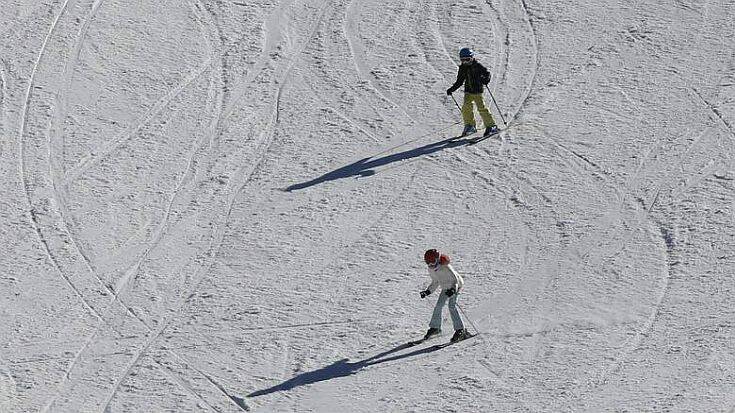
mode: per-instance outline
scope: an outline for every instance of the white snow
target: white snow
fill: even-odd
[[[451,412],[735,412],[735,3],[728,1],[489,0],[485,1],[267,0],[213,1],[7,0],[0,7],[0,260],[0,412]],[[462,130],[457,109],[444,93],[456,76],[457,50],[471,46],[493,75],[490,88],[511,128],[477,145],[444,141]],[[452,335],[448,314],[441,339],[408,349],[400,346],[425,332],[436,295],[420,300],[418,292],[430,283],[421,257],[428,247],[448,253],[467,283],[458,303],[482,335],[436,352],[431,347]]]

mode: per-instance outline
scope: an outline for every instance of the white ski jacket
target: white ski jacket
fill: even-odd
[[[449,262],[449,257],[442,255],[438,266],[434,268],[428,267],[429,276],[432,280],[431,284],[427,287],[427,290],[433,293],[437,287],[441,287],[441,291],[445,291],[453,287],[458,292],[460,291],[464,284],[463,278],[455,271]]]

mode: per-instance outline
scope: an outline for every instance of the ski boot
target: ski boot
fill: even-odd
[[[465,339],[469,337],[470,336],[466,329],[458,329],[460,330],[456,330],[454,334],[450,340],[451,343],[457,342]]]
[[[463,137],[466,136],[473,134],[477,132],[475,125],[469,125],[471,124],[465,125],[465,126],[461,136]]]
[[[493,125],[489,127],[486,127],[484,133],[483,132],[483,137],[489,137],[496,134],[500,132],[499,127],[498,129],[497,125]]]
[[[429,328],[424,337],[423,340],[426,340],[432,337],[441,333],[441,331],[440,329],[431,327],[432,328]]]

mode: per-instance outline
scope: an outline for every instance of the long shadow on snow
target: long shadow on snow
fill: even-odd
[[[357,373],[362,369],[369,366],[429,353],[436,351],[442,347],[434,345],[416,350],[408,353],[387,357],[385,357],[391,354],[412,347],[411,343],[406,343],[366,359],[352,363],[346,358],[335,362],[329,365],[316,370],[300,374],[282,383],[275,386],[250,393],[247,397],[256,397],[280,391],[286,391],[301,386],[352,375]]]
[[[346,166],[340,168],[309,181],[289,186],[284,190],[290,192],[296,190],[303,189],[329,181],[355,176],[370,176],[376,173],[373,168],[380,167],[395,162],[423,156],[446,149],[465,145],[471,142],[469,139],[465,139],[449,138],[420,147],[374,159],[371,157],[365,158]]]

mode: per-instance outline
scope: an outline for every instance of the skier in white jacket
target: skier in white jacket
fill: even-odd
[[[450,264],[450,259],[446,254],[441,254],[435,249],[428,249],[423,256],[428,268],[429,275],[432,280],[431,284],[423,291],[420,292],[421,298],[425,298],[440,286],[441,291],[432,315],[428,330],[424,338],[424,340],[441,332],[442,317],[442,313],[444,306],[448,301],[449,310],[455,332],[450,341],[455,342],[468,337],[468,333],[465,329],[457,308],[457,298],[464,284],[462,277],[456,272]]]

